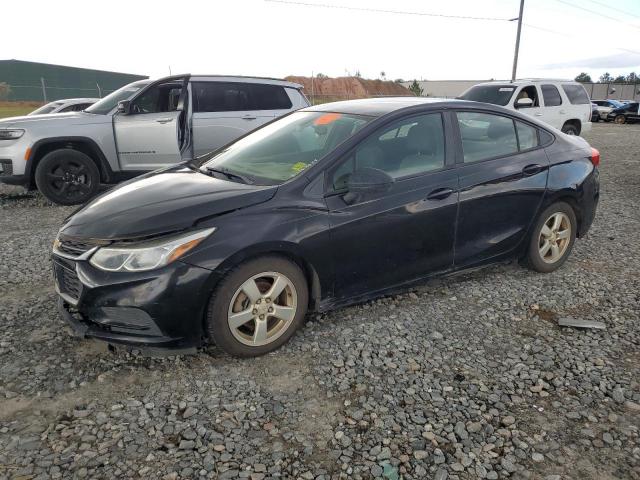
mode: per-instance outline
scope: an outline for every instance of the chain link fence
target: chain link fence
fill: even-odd
[[[28,98],[46,103],[51,101],[69,98],[102,98],[115,90],[104,88],[98,83],[95,84],[95,87],[79,86],[64,87],[49,85],[43,77],[40,84],[13,84],[0,82],[0,101],[10,100],[13,98]]]

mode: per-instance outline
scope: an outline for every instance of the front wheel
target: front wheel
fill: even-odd
[[[262,355],[275,350],[288,341],[302,323],[308,307],[308,287],[304,274],[296,264],[280,257],[269,256],[251,260],[238,266],[223,279],[210,300],[207,321],[208,332],[212,340],[226,352],[239,357],[252,357]]]
[[[618,115],[614,118],[614,122],[617,124],[622,124],[626,123],[626,119],[624,115]]]
[[[571,206],[563,202],[556,202],[543,211],[538,220],[530,240],[527,256],[527,262],[530,268],[539,272],[548,273],[556,270],[566,261],[570,254],[576,237],[577,229],[577,223],[575,214]]]
[[[93,160],[83,153],[72,149],[59,149],[46,154],[37,165],[35,173],[35,181],[39,191],[49,200],[59,205],[73,205],[85,203],[89,200],[98,192],[100,177],[98,168]]]

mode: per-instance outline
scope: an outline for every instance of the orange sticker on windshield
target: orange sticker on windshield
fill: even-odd
[[[319,117],[313,121],[314,125],[327,125],[334,122],[335,121],[342,117],[342,114],[338,113],[328,113]]]

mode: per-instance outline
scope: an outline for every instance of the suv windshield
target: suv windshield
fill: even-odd
[[[150,81],[138,81],[125,86],[113,92],[86,109],[85,112],[105,115],[112,111],[120,101],[128,99],[141,89],[150,83]]]
[[[296,112],[272,123],[248,135],[220,150],[201,158],[199,163],[202,173],[221,173],[231,180],[247,180],[253,183],[267,185],[278,185],[294,177],[312,165],[367,124],[374,117],[328,112]]]
[[[461,95],[459,98],[465,100],[481,102],[504,106],[508,104],[516,88],[514,85],[480,85],[472,87]]]

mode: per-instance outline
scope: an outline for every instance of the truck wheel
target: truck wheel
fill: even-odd
[[[618,124],[622,124],[626,123],[626,119],[624,115],[617,115],[614,120],[615,123]]]
[[[574,124],[570,123],[565,123],[562,128],[562,132],[568,135],[579,135],[579,131],[577,127]]]
[[[49,200],[59,205],[75,205],[85,203],[95,195],[99,189],[100,176],[98,168],[92,159],[83,153],[72,149],[59,149],[46,154],[37,165],[35,173],[35,182],[40,192]]]

